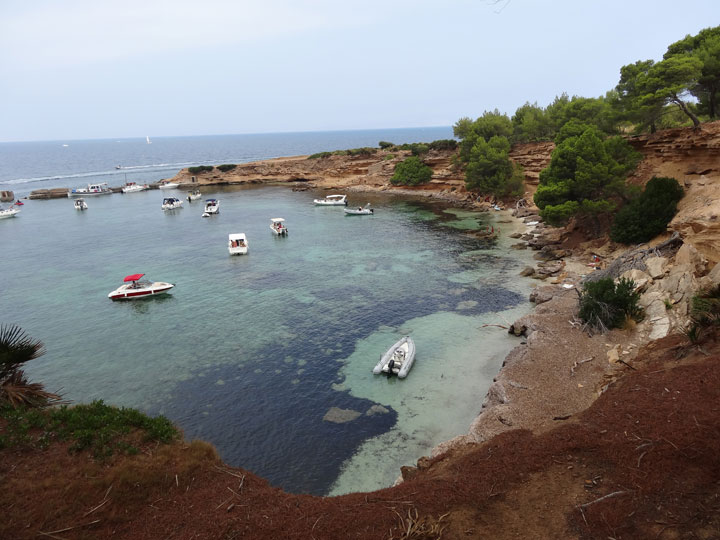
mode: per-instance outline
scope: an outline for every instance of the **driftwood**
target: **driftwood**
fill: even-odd
[[[642,249],[629,250],[618,257],[604,269],[596,270],[587,276],[583,281],[596,281],[608,277],[613,279],[617,278],[625,272],[632,269],[647,270],[644,260],[651,256],[671,256],[681,247],[684,242],[676,230],[669,239],[653,247]]]

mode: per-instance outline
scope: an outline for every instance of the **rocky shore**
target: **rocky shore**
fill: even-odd
[[[441,444],[413,467],[404,467],[399,485],[376,492],[325,498],[286,494],[245,470],[226,468],[206,445],[179,443],[166,449],[144,448],[142,454],[99,466],[69,455],[65,447],[1,455],[0,476],[7,486],[0,503],[13,510],[12,518],[0,524],[0,537],[33,538],[43,534],[74,538],[317,538],[660,538],[717,538],[720,534],[717,448],[720,443],[720,376],[716,367],[720,348],[714,335],[704,346],[690,346],[679,332],[685,327],[693,295],[701,288],[720,283],[720,122],[694,130],[672,130],[630,140],[646,156],[632,181],[642,184],[654,175],[675,176],[687,190],[666,236],[632,249],[612,244],[606,237],[583,242],[573,230],[545,227],[528,201],[551,149],[550,143],[513,148],[516,160],[525,164],[528,197],[513,211],[530,229],[517,235],[515,249],[534,249],[537,263],[522,273],[539,279],[529,298],[536,306],[533,312],[509,325],[519,343],[507,357],[467,433]],[[195,175],[183,170],[172,179],[187,185],[287,183],[296,188],[360,190],[422,194],[485,210],[492,204],[467,193],[449,155],[432,155],[434,174],[429,186],[399,189],[389,184],[393,158],[334,156],[317,160],[296,157],[239,165],[233,171]],[[576,317],[582,281],[602,276],[633,278],[639,290],[646,318],[636,325],[602,334],[591,333]],[[83,497],[71,505],[66,494],[69,485]]]

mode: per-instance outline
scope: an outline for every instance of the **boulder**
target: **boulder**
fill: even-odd
[[[642,291],[646,290],[649,284],[652,283],[652,279],[649,274],[637,269],[631,269],[621,274],[620,278],[630,279],[635,282],[635,290]]]
[[[688,265],[692,268],[694,275],[704,275],[707,265],[707,260],[699,253],[695,247],[688,243],[684,243],[677,252],[674,259],[676,265]]]
[[[667,262],[668,264],[668,259],[664,257],[650,257],[645,260],[645,265],[647,269],[649,276],[653,279],[658,279],[663,277],[666,272]]]
[[[533,268],[528,266],[529,267],[525,267],[520,273],[521,276],[526,277],[534,275],[535,271]]]

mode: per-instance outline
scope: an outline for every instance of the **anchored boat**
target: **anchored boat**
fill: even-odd
[[[83,198],[79,198],[75,200],[74,205],[75,209],[81,211],[87,210],[88,209],[88,205],[87,204]]]
[[[163,199],[162,207],[163,210],[173,210],[182,207],[183,201],[175,197],[167,197]]]
[[[139,298],[164,294],[174,287],[174,285],[166,282],[151,282],[147,280],[142,280],[143,274],[128,275],[124,279],[124,284],[109,293],[108,297],[113,300],[130,300]]]
[[[208,199],[205,201],[204,212],[201,217],[208,217],[219,213],[219,201],[216,199]]]
[[[9,207],[11,208],[3,209],[5,210],[0,209],[0,219],[15,217],[19,212],[20,214],[20,210],[14,207]]]
[[[349,208],[345,208],[344,211],[346,215],[369,215],[374,214],[374,210],[370,206],[370,202],[364,206],[366,207]]]
[[[415,356],[415,345],[413,340],[408,336],[404,336],[387,351],[373,369],[374,374],[384,373],[388,375],[396,375],[400,378],[406,377],[413,364]]]
[[[148,189],[150,187],[147,185],[141,185],[134,182],[127,182],[125,186],[121,189],[122,193],[129,193],[143,191]]]
[[[337,194],[335,195],[328,195],[322,199],[314,199],[314,204],[322,206],[346,206],[347,204],[346,195]]]
[[[231,255],[242,255],[247,254],[248,250],[248,242],[245,233],[230,233],[228,239],[228,250]]]
[[[94,184],[88,184],[86,188],[77,188],[72,190],[68,195],[70,197],[81,197],[99,195],[111,194],[112,192],[106,183],[98,183]]]
[[[271,218],[270,228],[273,233],[279,236],[286,236],[288,233],[288,229],[283,224],[285,220],[282,218]]]

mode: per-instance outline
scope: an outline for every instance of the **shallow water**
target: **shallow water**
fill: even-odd
[[[155,191],[88,198],[89,210],[77,213],[71,200],[28,201],[19,217],[0,221],[0,310],[3,322],[15,323],[46,344],[48,354],[28,365],[29,377],[82,403],[95,399],[167,415],[183,429],[187,438],[203,438],[215,444],[226,463],[247,468],[289,491],[321,494],[371,489],[391,485],[403,464],[412,464],[436,444],[466,431],[506,353],[516,343],[498,328],[482,326],[510,320],[528,310],[527,281],[516,276],[530,255],[509,250],[506,235],[514,225],[494,223],[505,233],[496,246],[462,232],[490,224],[498,215],[455,210],[407,198],[352,194],[351,204],[373,203],[375,216],[345,216],[340,207],[313,207],[314,192],[293,192],[283,187],[213,189],[203,195],[220,199],[221,215],[203,220],[200,200],[168,213],[159,209],[164,192]],[[380,355],[403,334],[412,335],[418,346],[417,362],[405,381],[373,376],[371,370]],[[171,296],[125,303],[110,301],[106,296],[128,273],[145,272],[149,278],[177,284]],[[240,258],[227,255],[227,234],[245,231],[249,240],[249,254]],[[357,411],[359,418],[338,424],[322,420],[332,407]],[[286,238],[274,237],[268,228],[270,217],[285,217],[291,234]]]

